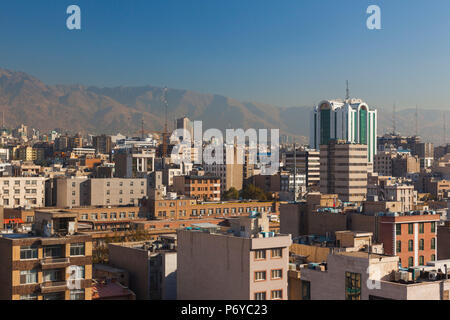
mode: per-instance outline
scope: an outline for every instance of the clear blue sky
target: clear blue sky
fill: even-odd
[[[101,86],[138,85],[154,85],[221,94],[246,101],[258,101],[282,106],[311,105],[324,98],[343,97],[345,93],[345,80],[349,79],[352,96],[357,96],[378,107],[390,107],[395,100],[399,108],[410,106],[448,108],[450,99],[450,0],[421,1],[415,0],[368,1],[364,0],[149,0],[72,0],[1,0],[0,5],[0,67],[27,72],[50,84],[69,84],[76,83]],[[70,31],[66,29],[66,7],[71,4],[80,5],[82,12],[82,31]],[[380,5],[382,12],[382,30],[371,31],[366,28],[366,9],[370,3]]]

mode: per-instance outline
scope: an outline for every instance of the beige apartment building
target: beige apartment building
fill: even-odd
[[[45,207],[45,182],[48,178],[40,177],[0,177],[0,205],[6,208],[29,207]]]
[[[329,144],[320,146],[320,192],[324,194],[338,194],[340,201],[351,202],[360,202],[365,199],[367,192],[367,173],[368,175],[367,149],[367,145],[351,144],[341,140],[332,140]]]
[[[92,290],[92,240],[90,235],[81,235],[77,233],[77,219],[75,214],[54,211],[36,211],[35,235],[23,234],[5,234],[0,237],[0,255],[2,259],[0,266],[0,300],[91,300]]]
[[[307,186],[318,185],[320,180],[320,152],[315,150],[296,150],[296,154],[294,156],[294,151],[288,151],[283,154],[284,162],[284,167],[287,169],[292,169],[297,167],[297,174],[304,174],[306,177],[306,182]]]
[[[253,213],[245,218],[238,218],[231,222],[231,228],[227,233],[215,225],[206,224],[191,230],[178,230],[177,235],[178,241],[177,300],[287,300],[288,293],[287,289],[287,277],[289,253],[289,247],[292,243],[291,236],[271,233],[268,229],[267,214],[263,213]]]
[[[343,251],[328,255],[327,262],[318,267],[309,265],[301,266],[295,266],[299,271],[303,293],[303,299],[318,300],[449,300],[450,281],[444,271],[444,266],[450,262],[449,260],[431,262],[426,265],[413,268],[412,271],[404,271],[399,269],[399,257],[363,252],[347,252]]]
[[[62,208],[84,206],[113,206],[138,205],[140,200],[147,196],[147,179],[108,178],[88,179],[89,178],[57,178],[56,189],[56,206]]]

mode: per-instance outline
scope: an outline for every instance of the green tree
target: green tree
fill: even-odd
[[[239,199],[239,193],[237,189],[233,187],[232,186],[229,190],[224,193],[222,197],[224,201],[225,200],[235,200]]]
[[[250,184],[245,187],[241,192],[241,197],[244,199],[259,200],[264,201],[269,200],[272,198],[270,194],[265,192],[260,188],[259,188],[252,184]]]

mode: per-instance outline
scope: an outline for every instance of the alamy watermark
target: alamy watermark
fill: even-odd
[[[279,169],[279,129],[270,129],[270,140],[269,138],[269,129],[255,129],[251,128],[244,131],[243,129],[225,129],[225,139],[221,130],[214,128],[209,129],[203,132],[202,121],[194,121],[193,130],[193,138],[187,129],[178,129],[174,130],[171,137],[171,141],[176,141],[176,144],[172,150],[171,157],[172,162],[176,164],[185,163],[189,163],[202,165],[243,164],[258,165],[261,169],[261,174],[268,175],[275,174]],[[194,151],[194,157],[192,153],[192,148]]]

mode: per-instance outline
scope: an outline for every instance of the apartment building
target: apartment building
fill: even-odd
[[[185,195],[187,197],[195,199],[199,199],[207,201],[220,201],[221,198],[220,193],[220,178],[209,176],[192,176],[177,176],[173,177],[173,187],[174,191],[181,195]]]
[[[123,178],[135,178],[142,177],[155,170],[155,164],[156,150],[153,148],[145,148],[134,147],[130,148],[122,148],[115,150],[114,158],[113,160],[115,164],[115,173],[116,177]]]
[[[402,266],[407,267],[422,265],[429,261],[433,261],[437,260],[437,225],[440,220],[440,215],[432,211],[426,211],[422,212],[400,213],[388,213],[380,217],[379,234],[379,239],[384,245],[385,253],[389,255],[397,255]]]
[[[99,135],[101,136],[94,136],[93,139],[93,145],[96,150],[97,153],[104,154],[110,154],[112,150],[112,145],[111,136],[103,135]]]
[[[285,168],[291,171],[297,166],[297,174],[305,175],[306,181],[307,186],[315,185],[319,185],[320,177],[320,152],[315,150],[296,150],[296,153],[294,157],[294,151],[287,151],[282,154],[283,159]]]
[[[147,196],[147,179],[98,178],[90,179],[83,177],[74,177],[70,178],[58,178],[56,184],[56,206],[62,208],[84,206],[115,206],[138,205],[140,200]]]
[[[6,208],[31,207],[45,207],[45,182],[48,178],[40,177],[0,177],[0,205]]]
[[[387,151],[382,151],[377,153],[374,157],[374,162],[373,171],[381,176],[392,176],[392,160],[395,156],[395,153]]]
[[[167,240],[161,244],[146,242],[113,243],[108,245],[109,253],[109,262],[112,266],[127,270],[129,274],[129,287],[136,295],[136,300],[176,300],[177,254],[175,248],[175,243],[169,244]]]
[[[0,266],[0,300],[91,300],[92,274],[92,241],[90,235],[81,235],[77,233],[77,219],[76,214],[54,211],[36,211],[35,235],[23,234],[5,234],[0,237],[0,255],[2,259]]]
[[[380,181],[378,184],[371,184],[367,186],[368,192],[368,196],[376,197],[379,201],[400,202],[401,206],[399,211],[404,212],[414,210],[417,203],[417,192],[414,188],[414,186],[400,183],[392,182],[389,180]]]
[[[265,212],[272,214],[279,214],[279,203],[275,202],[243,201],[235,202],[231,201],[215,202],[201,202],[194,199],[161,199],[149,200],[149,218],[154,219],[176,219],[174,220],[183,219],[209,217],[221,217],[242,215],[252,211]]]
[[[293,266],[299,271],[301,282],[302,298],[306,300],[449,300],[450,281],[445,267],[449,260],[431,262],[424,266],[412,268],[405,270],[399,268],[398,257],[365,252],[347,252],[343,251],[333,253],[328,256],[326,263],[318,264],[297,265]]]
[[[320,192],[324,194],[338,194],[340,200],[347,202],[360,202],[365,199],[367,192],[367,175],[368,171],[367,166],[367,145],[351,144],[341,140],[331,140],[329,145],[320,145]]]
[[[420,172],[420,161],[417,156],[413,156],[409,153],[397,153],[395,157],[392,158],[392,176],[397,177],[404,177],[412,173],[416,173]]]
[[[289,253],[288,249],[292,242],[290,235],[276,234],[269,232],[267,213],[258,213],[254,212],[247,216],[238,218],[231,222],[231,228],[229,232],[224,232],[214,225],[208,225],[192,229],[182,229],[177,232],[178,243],[177,300],[287,300],[287,274]]]

